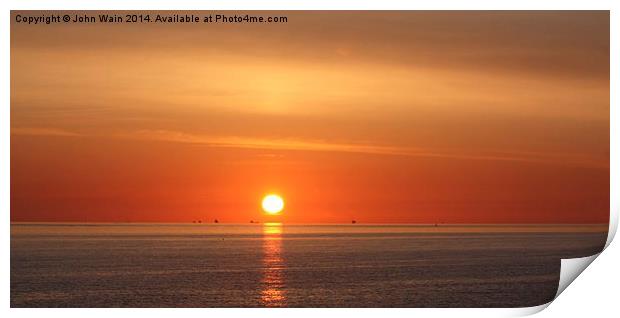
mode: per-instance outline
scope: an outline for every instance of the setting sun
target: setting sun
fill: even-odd
[[[283,210],[284,204],[284,200],[279,196],[275,194],[272,194],[265,196],[262,201],[262,207],[265,212],[273,215],[278,214]]]

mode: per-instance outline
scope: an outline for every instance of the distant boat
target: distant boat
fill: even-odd
[[[219,223],[218,219],[216,219],[215,218],[214,223]]]
[[[358,222],[356,220],[352,220],[351,222],[352,224],[356,224]]]

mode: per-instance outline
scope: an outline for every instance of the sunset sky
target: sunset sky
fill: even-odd
[[[279,221],[290,222],[434,223],[606,223],[609,215],[609,13],[601,12],[253,12],[257,15],[288,16],[287,24],[154,24],[30,25],[11,23],[11,221],[190,222],[194,220],[229,222],[269,221],[259,206],[265,193],[279,193],[287,203]]]

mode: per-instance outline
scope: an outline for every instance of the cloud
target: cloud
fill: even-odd
[[[120,25],[114,28],[77,25],[67,28],[52,25],[44,29],[27,27],[12,20],[11,35],[11,49],[78,51],[148,51],[150,56],[156,51],[166,55],[179,50],[205,58],[205,54],[222,53],[229,56],[243,52],[244,57],[256,56],[265,57],[319,61],[337,61],[344,59],[396,64],[402,68],[424,64],[450,69],[459,68],[482,70],[503,74],[507,72],[581,78],[586,77],[609,80],[609,11],[519,11],[515,12],[495,11],[442,12],[428,11],[318,12],[288,11],[263,14],[285,15],[289,17],[288,27],[258,28],[239,28],[224,24],[213,25],[208,28],[186,25],[169,25],[165,29],[153,28],[148,25]],[[62,38],[49,36],[49,27],[62,32]],[[30,15],[42,15],[44,11],[29,11]],[[13,16],[24,12],[14,11]],[[208,42],[199,40],[208,37]]]
[[[418,157],[430,157],[469,160],[511,161],[539,163],[563,164],[587,167],[609,169],[609,159],[583,154],[559,153],[479,151],[470,153],[459,150],[446,150],[354,143],[336,143],[319,140],[271,138],[253,138],[238,136],[215,136],[191,134],[179,131],[161,130],[141,130],[125,135],[121,137],[143,140],[151,140],[204,145],[212,147],[223,147],[253,149],[314,151],[339,152],[365,154],[388,155]]]
[[[583,167],[609,169],[609,158],[584,154],[574,153],[511,151],[512,152],[482,150],[474,152],[468,152],[461,149],[438,149],[369,144],[365,143],[341,143],[322,140],[291,138],[256,138],[240,136],[217,136],[187,133],[179,131],[155,129],[155,130],[145,129],[113,135],[114,137],[127,139],[146,140],[203,145],[211,147],[248,149],[279,150],[316,151],[414,157],[427,157],[468,160],[508,161],[570,165]],[[11,128],[11,135],[34,136],[90,137],[96,137],[93,135],[87,135],[65,130],[53,128],[29,127]]]
[[[81,134],[61,129],[52,128],[30,127],[19,127],[13,128],[12,126],[11,131],[11,135],[34,136],[58,136],[73,137],[82,136]]]

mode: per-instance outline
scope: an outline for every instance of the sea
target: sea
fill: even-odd
[[[602,251],[607,238],[607,225],[490,225],[296,224],[242,224],[30,223],[11,223],[10,307],[524,307],[540,305],[551,301],[557,292],[561,259],[588,256]]]

